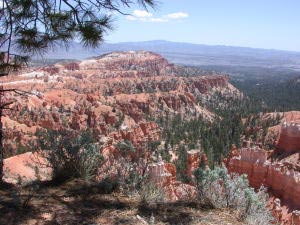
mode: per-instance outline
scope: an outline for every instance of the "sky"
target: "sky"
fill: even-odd
[[[129,16],[114,15],[115,22],[114,23],[115,30],[106,36],[106,41],[110,43],[123,42],[157,40],[162,40],[193,43],[200,44],[237,46],[296,51],[300,51],[300,0],[160,0],[155,10],[151,9],[147,11],[136,6],[126,11],[132,15]]]

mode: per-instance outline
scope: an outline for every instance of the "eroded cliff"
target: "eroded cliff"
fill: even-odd
[[[253,147],[250,147],[249,142],[245,142],[244,148],[238,149],[234,146],[225,162],[228,172],[248,175],[249,182],[251,186],[258,189],[262,186],[267,187],[272,196],[274,196],[276,201],[271,201],[271,206],[275,214],[282,222],[282,224],[300,224],[299,222],[300,196],[300,136],[298,124],[294,122],[290,123],[284,122],[281,127],[278,143],[275,149],[267,151],[257,146]]]
[[[171,115],[182,114],[187,119],[196,117],[200,115],[209,122],[216,116],[203,105],[199,104],[199,99],[207,99],[218,90],[225,95],[234,96],[240,93],[228,81],[228,77],[211,74],[207,76],[181,77],[175,67],[159,55],[148,52],[141,51],[139,52],[115,52],[96,58],[64,64],[56,64],[52,66],[42,67],[13,76],[2,78],[3,87],[23,89],[31,94],[20,96],[13,94],[8,94],[5,98],[16,102],[11,106],[14,110],[5,112],[3,122],[5,129],[5,157],[21,153],[26,150],[29,140],[33,139],[35,131],[43,128],[52,129],[58,129],[65,128],[74,130],[91,129],[99,138],[110,137],[115,141],[118,133],[128,133],[121,139],[131,139],[135,145],[141,145],[139,130],[144,128],[143,132],[147,134],[147,126],[143,125],[162,117]],[[155,137],[159,132],[159,127],[152,129]]]

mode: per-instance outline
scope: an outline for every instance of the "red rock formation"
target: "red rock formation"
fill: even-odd
[[[148,171],[149,177],[151,181],[152,182],[161,187],[164,187],[169,185],[175,181],[176,179],[176,170],[175,173],[175,178],[173,173],[172,172],[174,173],[174,168],[172,164],[166,164],[162,161],[158,161],[160,162],[150,164],[148,167]]]
[[[289,154],[294,153],[298,151],[300,152],[300,123],[286,123],[286,122],[282,125],[281,129],[280,138],[279,138],[277,146],[278,152],[283,153]]]
[[[46,160],[41,156],[37,153],[28,152],[23,154],[22,154],[8,158],[4,160],[4,175],[3,180],[6,182],[15,184],[20,183],[29,183],[38,180],[43,181],[47,180],[51,180],[51,168],[49,168]]]
[[[265,114],[262,119],[266,120],[272,118],[274,119],[280,117],[281,119],[281,123],[277,125],[268,128],[268,130],[267,135],[265,141],[272,143],[276,146],[279,140],[280,134],[282,130],[282,124],[285,123],[289,124],[296,123],[300,123],[300,111],[290,111],[288,112],[281,112]]]
[[[169,201],[186,200],[195,199],[196,195],[196,188],[194,185],[182,183],[183,182],[176,181],[176,168],[174,164],[168,163],[164,163],[160,157],[159,162],[150,164],[148,167],[148,171],[150,182],[154,183],[164,190],[165,199]],[[189,169],[194,166],[189,164],[193,164],[196,160],[195,158],[198,153],[198,162],[199,160],[199,154],[197,150],[197,153],[193,153],[189,160],[187,162]]]
[[[114,132],[109,135],[111,137],[116,141],[125,140],[129,140],[136,147],[141,147],[141,144],[144,143],[151,141],[159,140],[160,136],[160,129],[156,123],[152,122],[147,122],[149,123],[141,123],[131,129],[121,130]]]
[[[300,223],[300,211],[298,210],[296,210],[292,212],[292,216],[291,221],[293,225],[299,225]]]
[[[157,124],[151,120],[169,115],[182,114],[188,119],[200,116],[207,120],[212,121],[214,117],[213,113],[198,104],[197,99],[209,99],[209,96],[220,90],[224,95],[235,96],[239,92],[228,83],[228,76],[219,76],[210,74],[206,76],[182,77],[173,65],[159,55],[149,52],[141,51],[137,52],[115,52],[91,59],[63,64],[57,64],[27,71],[19,75],[0,79],[5,88],[20,88],[26,91],[31,91],[34,95],[22,96],[7,95],[8,99],[15,99],[14,111],[5,112],[6,157],[16,154],[17,143],[28,147],[31,141],[35,139],[35,131],[42,128],[57,129],[64,127],[68,129],[78,130],[91,129],[97,137],[104,144],[101,150],[106,159],[103,170],[111,169],[112,174],[117,174],[123,155],[120,154],[120,150],[116,148],[118,142],[127,140],[131,142],[137,152],[128,154],[136,160],[148,160],[150,154],[145,147],[149,141],[158,141],[161,137],[161,130]],[[150,169],[155,175],[157,171],[163,171],[163,182],[165,187],[169,187],[175,200],[191,192],[191,187],[175,181],[176,175],[176,169],[174,165],[164,163],[163,168],[159,164]],[[193,171],[199,166],[199,152],[191,153],[187,165],[187,173],[191,176]],[[143,159],[135,159],[139,156],[143,156]]]
[[[235,95],[238,91],[229,85],[227,76],[215,76],[179,77],[174,75],[175,68],[159,55],[143,51],[141,52],[121,52],[109,54],[96,58],[74,63],[60,64],[40,68],[8,78],[4,78],[3,85],[8,88],[20,88],[27,91],[32,91],[34,95],[20,96],[7,95],[8,100],[14,98],[17,102],[13,105],[14,111],[4,112],[11,122],[4,124],[7,137],[12,137],[9,133],[18,132],[22,135],[34,138],[34,133],[37,128],[59,129],[65,127],[76,130],[91,129],[100,137],[105,136],[112,136],[119,128],[124,127],[130,128],[130,131],[124,130],[122,135],[136,143],[140,142],[138,137],[133,137],[141,133],[140,128],[144,134],[150,128],[136,127],[146,123],[148,116],[156,118],[179,113],[188,118],[196,117],[200,115],[207,120],[213,120],[214,114],[208,110],[198,105],[196,99],[205,96],[205,98],[216,90],[221,90],[224,94]],[[11,139],[6,139],[6,157],[15,154],[17,148]],[[157,140],[157,137],[149,137],[149,140]],[[26,145],[26,141],[22,141],[22,145]],[[47,76],[47,82],[43,79]]]
[[[190,177],[192,177],[193,173],[195,169],[199,168],[200,160],[200,150],[189,150],[191,151],[187,151],[187,165],[186,174]]]
[[[212,87],[226,87],[228,84],[229,77],[227,76],[223,76],[222,78],[218,79],[199,79],[195,80],[194,85],[201,93],[205,93],[209,91]]]
[[[165,192],[165,196],[166,200],[173,201],[184,200],[188,200],[195,199],[196,195],[197,197],[197,192],[195,186],[189,184],[185,184],[181,182],[175,182],[170,185],[164,187]]]
[[[72,63],[68,63],[64,65],[65,69],[68,70],[73,70],[71,71],[76,70],[80,70],[80,68],[79,63],[71,62]]]
[[[297,112],[288,112],[282,120],[289,122],[284,122],[279,130],[277,126],[269,130],[272,131],[278,130],[278,143],[274,152],[267,152],[259,148],[250,148],[249,144],[244,148],[239,151],[234,147],[225,162],[225,163],[229,171],[232,172],[242,174],[247,174],[251,186],[257,188],[262,185],[268,188],[269,192],[278,199],[272,200],[271,208],[274,214],[281,222],[281,224],[294,224],[299,225],[300,223],[299,217],[300,201],[300,160],[299,156],[300,148],[300,132],[298,123],[292,121],[295,119],[298,121]],[[277,154],[281,157],[279,159],[275,158]]]
[[[255,148],[243,148],[239,151],[235,148],[233,148],[231,153],[225,161],[226,166],[229,172],[248,175],[249,182],[251,186],[258,188],[263,185],[268,188],[269,192],[274,196],[276,196],[287,209],[284,213],[278,212],[282,209],[278,206],[276,206],[275,215],[279,218],[283,217],[282,221],[287,220],[287,224],[291,224],[291,214],[293,210],[300,208],[300,167],[294,164],[283,161],[285,160],[272,162],[268,157],[271,153],[257,147]],[[298,220],[295,215],[294,221]],[[294,223],[298,225],[300,223]]]

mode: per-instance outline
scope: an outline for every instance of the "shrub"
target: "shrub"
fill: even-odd
[[[154,202],[160,202],[164,200],[164,193],[163,189],[156,184],[149,178],[149,174],[145,171],[147,171],[148,163],[142,160],[138,162],[131,162],[130,160],[123,158],[125,159],[120,160],[121,166],[119,171],[118,169],[118,186],[120,191],[124,194],[131,196],[138,196],[142,201],[147,203]]]
[[[124,158],[119,160],[120,164],[117,169],[117,175],[114,179],[110,179],[108,183],[117,183],[116,187],[118,188],[121,193],[130,196],[137,196],[144,202],[156,202],[164,200],[163,192],[162,188],[159,188],[153,181],[149,180],[149,174],[146,172],[148,164],[142,160],[138,162],[133,162],[128,159]]]
[[[151,182],[144,182],[139,192],[140,197],[142,201],[142,202],[149,203],[153,203],[160,202],[164,201],[164,193],[163,189],[159,187],[155,184]]]
[[[126,158],[127,157],[131,154],[129,153],[135,153],[136,151],[136,150],[131,141],[129,140],[122,140],[115,144],[115,146],[120,152],[122,156]]]
[[[53,180],[65,180],[73,177],[82,178],[88,181],[94,179],[97,174],[99,166],[100,166],[103,159],[99,151],[100,147],[93,137],[92,132],[88,130],[77,133],[65,130],[48,130],[44,131],[38,131],[36,135],[37,139],[38,148],[43,156],[48,160],[49,165],[53,170]]]
[[[123,179],[119,179],[120,186],[123,192],[130,195],[136,195],[140,189],[143,181],[144,181],[145,177],[146,176],[144,176],[138,172],[136,166],[130,166],[129,165],[127,174],[125,175]]]
[[[195,171],[195,175],[198,193],[198,197],[202,204],[208,205],[215,208],[232,208],[238,210],[241,218],[243,220],[248,224],[263,225],[271,224],[273,219],[270,212],[267,208],[267,201],[268,197],[263,188],[256,193],[253,188],[249,187],[247,176],[243,175],[239,176],[235,174],[228,174],[226,168],[220,168],[218,167],[213,170],[209,170],[199,169]]]
[[[99,182],[98,187],[98,188],[101,192],[102,193],[106,194],[110,194],[114,191],[119,187],[119,184],[117,180],[113,179],[112,179],[108,176],[106,177],[102,180]]]
[[[127,158],[120,158],[118,162],[120,164],[115,168],[117,169],[115,179],[118,184],[119,191],[125,194],[130,196],[137,195],[143,183],[147,176],[145,172],[147,165],[142,163],[134,162]]]
[[[161,143],[160,141],[149,141],[147,144],[148,147],[147,147],[150,152],[153,152],[157,150]]]
[[[27,147],[21,144],[18,144],[17,147],[16,152],[17,156],[18,154],[22,154],[28,151]]]

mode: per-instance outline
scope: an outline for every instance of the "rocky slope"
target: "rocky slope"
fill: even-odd
[[[64,128],[74,130],[84,130],[88,128],[92,130],[102,145],[101,151],[107,160],[104,165],[112,171],[117,171],[120,154],[117,144],[124,141],[130,141],[136,150],[145,157],[150,157],[150,153],[145,152],[147,144],[151,142],[161,140],[161,129],[155,121],[159,118],[182,114],[186,120],[200,116],[208,121],[212,121],[216,115],[208,110],[205,104],[200,104],[211,97],[216,91],[224,96],[239,96],[240,92],[228,82],[228,76],[210,73],[206,75],[186,77],[181,75],[181,70],[179,70],[159,55],[149,52],[141,51],[137,52],[116,52],[86,60],[64,64],[57,64],[21,72],[17,75],[0,79],[5,88],[16,88],[30,93],[25,95],[18,95],[11,93],[5,96],[5,101],[14,100],[13,110],[5,112],[3,123],[5,130],[5,156],[7,157],[29,151],[35,138],[35,132],[41,129],[59,129]],[[28,161],[33,161],[27,153],[5,160],[5,166],[7,173],[5,177],[12,182],[17,182],[18,175],[30,180],[35,168],[23,169],[12,169],[11,166],[15,160],[25,167]],[[159,174],[172,174],[166,185],[173,184],[170,198],[177,199],[175,192],[184,189],[173,179],[176,174],[173,165],[163,164],[164,172]],[[194,167],[198,165],[198,157],[192,157],[188,161],[187,174],[191,175]],[[159,167],[159,163],[152,168]],[[15,172],[13,176],[9,171]]]
[[[283,118],[280,130],[278,130],[278,126],[270,128],[268,132],[275,132],[278,134],[275,139],[276,147],[269,151],[267,151],[257,146],[251,146],[251,142],[245,142],[243,147],[240,149],[233,147],[229,156],[225,161],[226,165],[230,173],[247,174],[251,186],[258,188],[262,186],[267,187],[269,191],[276,200],[270,202],[274,212],[274,213],[282,222],[282,224],[300,224],[300,215],[299,211],[300,207],[300,126],[297,119],[300,112],[287,112]]]
[[[39,68],[16,75],[1,79],[5,88],[17,88],[32,93],[25,96],[19,96],[12,94],[5,96],[6,99],[12,99],[16,102],[11,106],[14,110],[6,112],[3,120],[6,140],[5,144],[6,156],[14,155],[23,151],[37,129],[43,128],[56,129],[63,127],[75,130],[90,128],[101,138],[106,137],[128,139],[137,145],[142,139],[155,140],[159,138],[159,127],[149,123],[159,117],[181,113],[186,119],[201,115],[208,120],[213,120],[214,114],[203,105],[198,104],[197,99],[206,99],[216,91],[221,91],[225,95],[235,95],[239,93],[228,81],[228,77],[215,75],[191,77],[180,77],[174,66],[157,54],[142,51],[140,52],[116,52],[99,57],[82,61]]]

